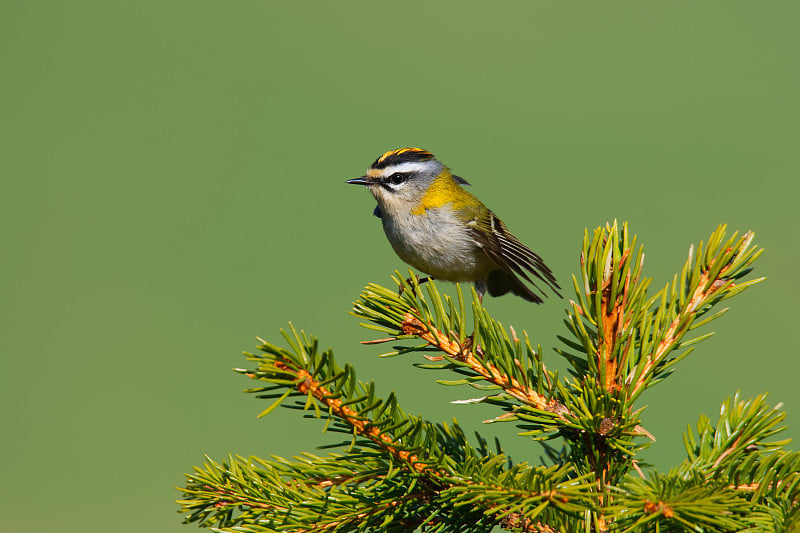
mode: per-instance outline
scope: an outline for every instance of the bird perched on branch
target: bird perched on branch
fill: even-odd
[[[417,148],[401,148],[384,153],[373,162],[365,175],[346,182],[368,187],[378,203],[374,214],[380,218],[387,237],[398,256],[411,266],[437,279],[455,282],[473,282],[477,293],[482,298],[486,291],[494,297],[510,292],[532,302],[542,303],[543,284],[560,297],[558,285],[553,274],[540,257],[509,232],[503,222],[478,199],[461,186],[469,184],[462,178],[455,175],[430,152]]]

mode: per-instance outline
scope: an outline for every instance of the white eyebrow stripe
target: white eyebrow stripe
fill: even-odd
[[[381,170],[381,176],[388,176],[396,172],[418,172],[430,168],[430,162],[406,162],[386,167],[386,168]]]

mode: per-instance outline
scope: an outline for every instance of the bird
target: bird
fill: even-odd
[[[518,240],[498,217],[472,194],[462,187],[470,183],[456,175],[430,152],[420,148],[407,147],[387,151],[374,161],[363,176],[345,181],[349,184],[366,186],[378,202],[373,214],[381,220],[385,234],[397,255],[406,263],[435,279],[456,282],[472,282],[481,302],[485,293],[495,296],[511,293],[531,302],[542,304],[546,286],[560,298],[560,288],[553,273],[538,255]]]

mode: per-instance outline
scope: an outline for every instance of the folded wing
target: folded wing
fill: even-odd
[[[498,270],[491,272],[487,280],[487,287],[490,294],[496,296],[511,292],[532,302],[541,303],[542,298],[518,278],[523,279],[530,284],[541,294],[545,295],[544,291],[531,276],[549,288],[560,297],[559,286],[552,272],[538,255],[523,244],[508,230],[503,222],[492,213],[488,211],[488,217],[472,220],[472,236],[478,244],[493,262],[498,266]]]

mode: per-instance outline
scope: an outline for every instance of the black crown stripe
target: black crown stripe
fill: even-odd
[[[428,161],[434,158],[434,155],[426,150],[417,148],[404,148],[386,152],[373,162],[370,168],[379,169],[398,164],[408,162],[417,162]]]

